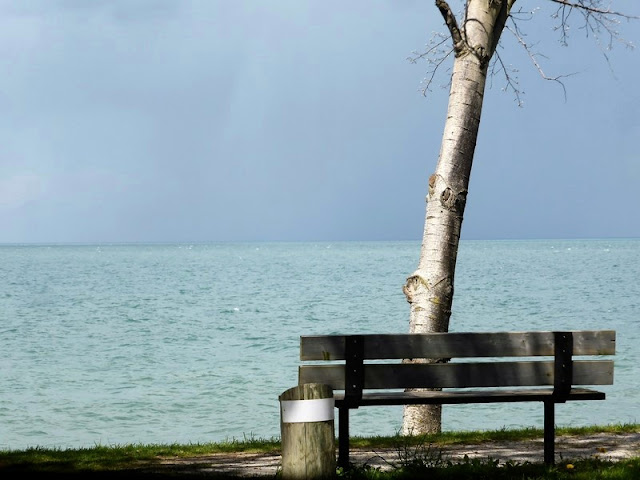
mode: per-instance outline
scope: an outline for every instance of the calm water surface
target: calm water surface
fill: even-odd
[[[341,243],[0,246],[0,449],[22,449],[33,446],[71,448],[134,443],[195,443],[238,438],[279,436],[278,394],[297,383],[298,343],[300,334],[351,333],[396,333],[408,330],[408,305],[402,293],[402,284],[418,263],[419,244],[414,242]],[[575,425],[640,421],[639,369],[637,360],[640,350],[640,240],[553,240],[545,241],[463,241],[459,251],[451,331],[583,329],[614,329],[618,332],[615,385],[604,387],[608,398],[602,402],[575,402],[557,407],[557,424]],[[444,429],[491,429],[520,426],[542,426],[542,406],[537,404],[444,407]],[[354,412],[352,434],[393,434],[401,427],[401,407],[374,407]]]

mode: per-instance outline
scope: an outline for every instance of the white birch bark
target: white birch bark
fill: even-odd
[[[403,290],[410,305],[410,333],[448,332],[453,296],[456,259],[471,170],[481,115],[488,63],[495,49],[509,12],[515,0],[468,0],[465,18],[460,29],[449,7],[444,0],[436,0],[436,4],[443,15],[452,36],[455,53],[447,115],[439,158],[435,172],[429,179],[426,213],[421,251],[417,270],[409,276]],[[441,406],[405,406],[402,434],[414,434],[435,433],[441,431]],[[436,358],[427,361],[441,361]]]

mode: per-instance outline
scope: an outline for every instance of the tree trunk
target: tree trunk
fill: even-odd
[[[438,163],[435,172],[429,179],[426,213],[421,251],[417,270],[409,276],[403,289],[410,306],[410,333],[443,332],[448,331],[454,291],[454,277],[458,247],[470,176],[480,121],[488,64],[497,44],[509,12],[515,0],[468,0],[464,27],[459,29],[449,7],[444,0],[436,0],[436,4],[445,19],[453,40],[455,54],[447,116]],[[405,406],[403,423],[403,434],[413,434],[436,433],[441,431],[441,406]],[[430,363],[444,361],[440,359],[429,359]]]

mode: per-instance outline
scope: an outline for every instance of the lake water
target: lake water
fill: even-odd
[[[0,449],[22,449],[33,446],[71,448],[100,445],[194,443],[254,437],[279,437],[279,394],[296,384],[300,334],[353,333],[400,333],[408,331],[408,305],[401,290],[406,277],[417,265],[419,242],[346,242],[342,243],[254,243],[0,246]],[[609,240],[462,241],[459,252],[451,331],[616,329],[617,349],[614,386],[605,386],[607,401],[574,402],[556,407],[558,425],[640,422],[640,371],[637,360],[640,350],[640,239]],[[444,406],[443,429],[490,429],[543,425],[541,403]],[[374,407],[353,412],[352,435],[395,434],[401,426],[402,407]]]

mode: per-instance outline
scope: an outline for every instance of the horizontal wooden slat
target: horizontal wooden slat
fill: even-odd
[[[450,358],[521,356],[548,356],[554,354],[554,332],[548,331],[538,332],[492,332],[408,334],[374,334],[364,335],[364,359]],[[304,361],[315,360],[344,360],[345,335],[328,335],[326,336],[301,336],[300,358]],[[599,331],[570,331],[573,335],[573,355],[615,355],[615,330],[601,330]]]
[[[547,400],[555,394],[552,388],[543,389],[517,389],[489,390],[461,390],[393,392],[381,392],[365,393],[358,402],[358,406],[375,405],[437,404],[456,404],[479,403],[508,402],[543,401]],[[604,392],[589,389],[579,388],[570,391],[564,399],[569,400],[603,400],[607,397]],[[335,393],[334,397],[338,408],[344,399],[344,394]]]
[[[487,362],[465,363],[425,364],[397,363],[391,364],[364,364],[364,389],[439,388],[532,386],[546,386],[554,384],[554,361],[524,361],[522,362]],[[582,360],[573,362],[573,378],[572,385],[609,385],[613,383],[613,360]],[[322,383],[330,385],[334,390],[343,390],[345,386],[345,365],[332,364],[330,365],[304,365],[299,367],[299,383]]]

